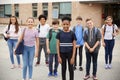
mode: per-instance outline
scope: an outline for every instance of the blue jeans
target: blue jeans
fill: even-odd
[[[93,52],[93,53],[86,52],[86,75],[90,75],[90,71],[91,59],[92,57],[93,67],[93,73],[91,73],[95,76],[96,76],[97,68],[97,63],[98,51],[97,53]]]
[[[108,64],[108,60],[109,60],[109,64],[111,64],[112,60],[112,54],[115,42],[114,38],[113,40],[104,40],[106,46],[105,47],[105,63]]]
[[[49,54],[49,72],[52,73],[53,69],[53,58],[55,60],[54,69],[54,73],[58,72],[57,71],[58,65],[58,58],[57,54]]]
[[[23,79],[26,79],[27,69],[28,67],[29,73],[29,79],[32,79],[33,65],[34,56],[35,50],[35,46],[32,47],[24,46],[24,51],[22,56],[23,58]]]
[[[13,51],[15,47],[18,40],[16,39],[8,39],[7,43],[9,48],[10,58],[12,64],[14,64],[14,51]],[[20,56],[18,55],[16,55],[18,64],[20,64]]]

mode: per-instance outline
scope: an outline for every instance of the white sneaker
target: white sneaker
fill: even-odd
[[[106,69],[110,68],[108,66],[110,65],[106,64],[105,66],[105,70]]]
[[[108,68],[111,69],[112,67],[111,63],[110,65],[109,63]]]
[[[33,79],[28,79],[31,80]]]

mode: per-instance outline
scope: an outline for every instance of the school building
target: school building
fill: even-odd
[[[25,24],[28,17],[34,17],[35,19],[35,23],[37,26],[38,22],[39,24],[38,17],[40,14],[44,14],[46,15],[48,19],[47,18],[47,23],[51,25],[53,19],[59,19],[61,21],[60,19],[65,16],[68,16],[72,18],[71,26],[72,24],[72,26],[76,24],[76,18],[77,16],[81,16],[83,19],[83,24],[85,27],[85,22],[86,18],[92,18],[94,22],[95,26],[100,27],[104,22],[105,17],[108,15],[114,16],[113,17],[115,25],[116,23],[119,27],[120,25],[120,1],[118,0],[93,0],[89,1],[85,0],[86,1],[80,1],[64,2],[56,2],[40,3],[31,3],[25,4],[27,3],[19,4],[0,4],[0,24],[8,24],[9,20],[9,17],[12,15],[16,16],[18,18],[19,24]]]

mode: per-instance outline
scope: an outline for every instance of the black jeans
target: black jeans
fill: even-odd
[[[95,53],[95,52],[92,53],[86,52],[86,75],[90,75],[90,69],[91,59],[92,57],[93,67],[93,73],[91,73],[95,76],[96,76],[97,68],[97,62],[98,52]]]
[[[74,80],[74,75],[73,66],[74,65],[70,64],[70,61],[72,57],[72,53],[61,53],[60,55],[62,59],[62,65],[61,63],[62,67],[61,66],[62,70],[62,80],[66,80],[66,74],[67,62],[68,62],[69,73],[70,79],[68,80]]]
[[[75,66],[77,66],[77,49],[79,49],[79,66],[82,66],[82,54],[83,46],[78,47],[80,48],[76,48],[75,61],[74,67]]]
[[[56,54],[49,54],[49,72],[52,73],[53,73],[53,70],[55,74],[57,72],[58,64],[58,55]],[[53,68],[53,58],[54,60],[54,71]]]

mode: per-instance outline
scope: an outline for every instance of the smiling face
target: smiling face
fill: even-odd
[[[15,24],[16,22],[16,18],[15,17],[11,17],[10,20],[11,24]]]
[[[29,26],[30,28],[33,27],[34,23],[34,19],[32,18],[28,18],[27,21],[28,28]]]
[[[112,21],[112,17],[111,19],[110,17],[106,19],[106,23],[109,25],[112,25],[113,19]]]
[[[93,28],[93,21],[92,20],[88,20],[87,22],[86,20],[86,24],[88,28]]]
[[[40,21],[41,25],[44,25],[46,22],[45,18],[41,18]]]
[[[70,23],[70,21],[66,20],[65,19],[62,23],[63,29],[65,31],[69,31]]]

